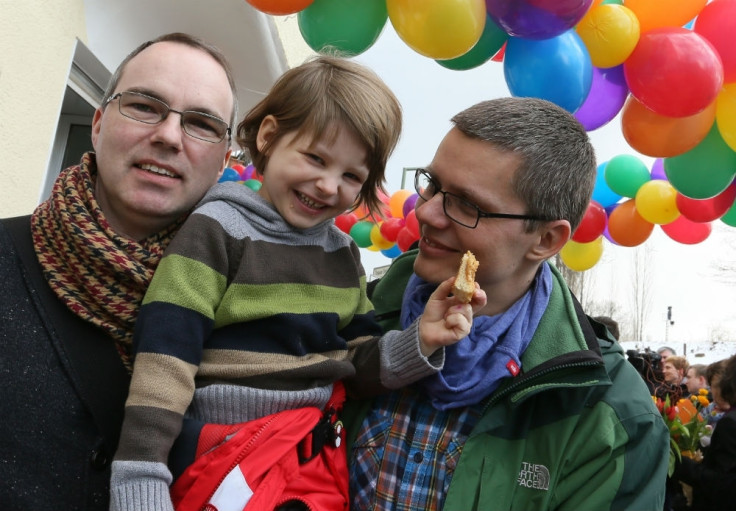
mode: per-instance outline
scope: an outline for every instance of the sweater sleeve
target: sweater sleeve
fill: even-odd
[[[227,260],[225,235],[211,219],[194,213],[183,226],[168,248],[154,275],[137,319],[134,343],[136,353],[132,378],[119,445],[112,467],[111,492],[111,510],[125,510],[172,509],[168,490],[172,477],[167,467],[169,451],[180,431],[184,413],[191,402],[195,386],[194,381],[202,356],[203,345],[213,329],[216,309],[226,289]]]

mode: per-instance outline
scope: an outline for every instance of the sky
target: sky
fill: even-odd
[[[354,59],[375,70],[395,93],[402,105],[404,114],[404,128],[398,145],[387,165],[387,189],[390,194],[402,188],[402,170],[406,167],[424,166],[431,161],[440,142],[451,126],[450,119],[455,113],[480,101],[510,95],[504,76],[502,63],[490,61],[472,70],[455,71],[444,68],[431,59],[418,54],[402,41],[388,21],[376,43]],[[671,240],[657,226],[651,238],[639,247],[648,253],[652,286],[649,320],[642,341],[654,347],[667,343],[681,346],[690,341],[708,339],[717,331],[733,340],[736,352],[736,314],[732,313],[736,298],[736,279],[724,279],[713,269],[722,261],[736,261],[732,254],[736,248],[736,229],[716,220],[711,238],[697,245],[685,246]],[[623,304],[630,302],[630,267],[634,249],[615,246],[605,240],[603,257],[590,271],[600,300],[616,299]],[[630,154],[638,157],[650,168],[655,159],[637,153],[627,143],[621,133],[619,117],[589,133],[595,149],[598,163],[606,162],[618,154]],[[363,262],[369,277],[375,268],[389,264],[391,260],[382,254],[362,249]],[[673,307],[674,325],[666,326],[667,306]],[[412,189],[412,184],[409,178],[403,188]]]

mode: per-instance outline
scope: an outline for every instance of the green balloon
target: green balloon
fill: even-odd
[[[736,201],[725,214],[719,219],[724,223],[732,227],[736,227]]]
[[[736,153],[724,141],[719,131],[716,123],[714,123],[708,135],[694,148],[682,154],[664,159],[664,171],[669,181],[676,190],[687,197],[694,199],[709,199],[724,191],[731,183],[736,175]]]
[[[248,179],[243,182],[244,186],[246,186],[252,190],[257,192],[258,191],[259,191],[262,186],[262,184],[259,180],[255,179]]]
[[[437,63],[446,68],[454,70],[468,70],[480,66],[492,58],[502,47],[510,35],[495,23],[489,15],[487,15],[484,30],[478,42],[466,53],[456,58],[444,60],[436,60]]]
[[[350,56],[359,55],[374,44],[384,27],[388,18],[386,0],[315,0],[312,4],[297,13],[298,25],[304,41],[316,52],[322,52],[330,46]]]
[[[351,228],[349,233],[359,248],[366,248],[372,246],[372,241],[369,235],[374,224],[372,222],[364,221],[357,221]]]
[[[604,175],[606,183],[612,191],[624,197],[634,198],[640,186],[652,179],[647,165],[635,156],[623,154],[614,157],[610,159],[604,170]]]

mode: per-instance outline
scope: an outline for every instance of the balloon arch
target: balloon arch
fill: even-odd
[[[584,271],[594,266],[602,255],[604,239],[621,246],[632,247],[645,243],[657,225],[675,242],[696,245],[709,237],[714,220],[736,227],[736,44],[732,43],[736,27],[736,0],[422,0],[247,0],[254,8],[271,15],[296,14],[303,39],[316,53],[329,45],[349,55],[358,55],[374,45],[388,19],[404,43],[420,54],[451,70],[467,70],[492,61],[501,63],[510,95],[548,99],[574,114],[587,131],[594,131],[621,114],[621,131],[628,144],[639,153],[656,159],[650,168],[634,155],[620,155],[600,164],[592,199],[581,223],[561,252],[562,261],[573,270]],[[389,258],[397,257],[419,238],[414,209],[417,195],[406,189],[383,197],[385,218],[372,220],[359,210],[340,215],[335,223],[362,248],[378,250]],[[251,166],[237,165],[227,169],[223,179],[239,180],[256,189],[260,183]]]

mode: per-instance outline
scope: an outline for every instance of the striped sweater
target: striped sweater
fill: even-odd
[[[404,332],[392,331],[382,336],[366,293],[366,279],[357,246],[330,221],[302,231],[289,226],[269,203],[245,186],[230,182],[218,184],[208,193],[168,247],[144,299],[136,325],[134,370],[119,447],[115,457],[111,486],[111,509],[172,509],[167,490],[172,478],[166,464],[170,449],[181,429],[184,415],[206,422],[239,423],[283,410],[304,406],[324,407],[334,382],[342,379],[353,396],[373,395],[409,384],[440,369],[445,355],[440,350],[428,359],[420,354],[416,322]]]

